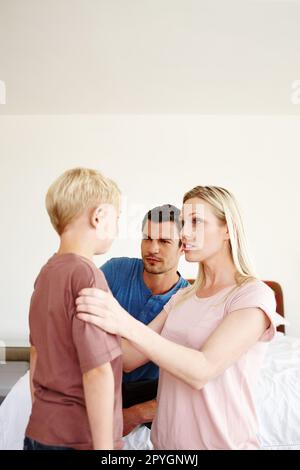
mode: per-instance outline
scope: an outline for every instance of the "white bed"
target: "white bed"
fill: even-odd
[[[300,338],[295,338],[278,333],[270,344],[261,373],[256,392],[256,404],[259,421],[259,437],[262,449],[294,449],[300,450]],[[30,412],[29,374],[27,373],[14,386],[0,407],[0,449],[22,449],[24,434]],[[152,449],[148,428],[141,426],[133,431],[130,435],[125,438],[125,449]]]

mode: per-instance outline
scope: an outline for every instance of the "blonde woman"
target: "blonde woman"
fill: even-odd
[[[199,264],[199,275],[194,285],[178,291],[165,306],[163,310],[148,327],[136,320],[123,309],[110,294],[96,289],[84,289],[77,300],[78,317],[96,325],[111,333],[123,336],[123,354],[125,370],[131,370],[150,360],[159,365],[160,373],[157,414],[152,426],[151,439],[156,449],[259,449],[257,422],[253,394],[259,370],[265,353],[266,343],[275,335],[275,299],[271,289],[255,277],[247,257],[243,227],[237,204],[232,194],[223,188],[198,186],[185,194],[183,202],[183,228],[181,234],[186,260]]]

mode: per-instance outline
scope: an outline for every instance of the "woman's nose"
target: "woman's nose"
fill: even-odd
[[[181,231],[180,235],[181,237],[181,239],[191,239],[193,234],[192,233],[191,227],[188,226],[188,224],[185,224]]]

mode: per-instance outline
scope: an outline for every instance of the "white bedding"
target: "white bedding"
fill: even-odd
[[[287,336],[279,335],[270,344],[261,373],[256,393],[256,407],[259,420],[260,438],[262,446],[267,449],[281,449],[285,450],[290,449],[300,449],[300,339]]]
[[[278,335],[270,344],[258,384],[256,395],[256,404],[259,421],[259,438],[263,449],[300,449],[300,339],[282,335]],[[29,374],[27,372],[17,383],[10,392],[0,407],[0,449],[22,449],[25,428],[27,424],[30,412]],[[150,434],[148,428],[141,426],[125,438],[125,449],[151,449]]]

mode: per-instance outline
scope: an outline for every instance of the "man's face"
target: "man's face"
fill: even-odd
[[[143,230],[143,239],[141,245],[141,252],[145,271],[152,274],[161,274],[177,268],[180,257],[183,252],[182,248],[179,245],[179,233],[176,224],[173,222],[165,222],[157,223],[148,220],[145,224]]]

